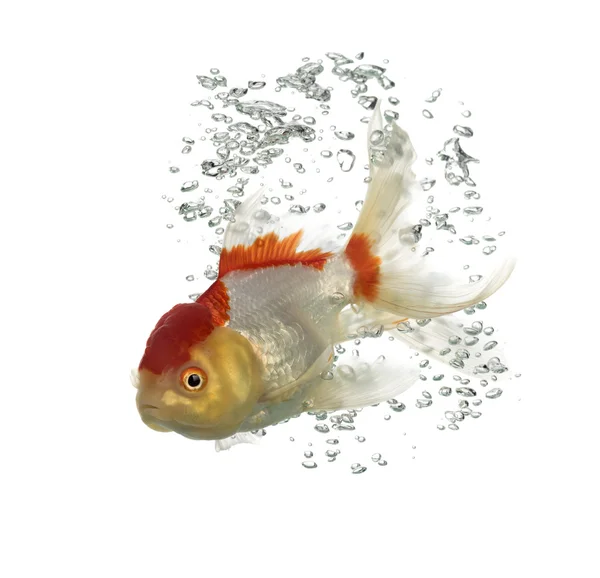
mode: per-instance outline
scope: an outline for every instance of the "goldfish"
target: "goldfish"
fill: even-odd
[[[262,188],[238,206],[224,236],[216,281],[193,302],[177,304],[160,318],[149,337],[134,379],[137,408],[144,424],[158,432],[174,432],[194,440],[214,440],[218,451],[253,439],[253,433],[307,411],[332,411],[370,406],[400,395],[418,380],[419,370],[382,357],[370,363],[356,357],[337,366],[334,347],[371,330],[377,334],[396,328],[409,328],[394,335],[410,346],[436,356],[458,325],[451,315],[493,295],[509,277],[516,261],[511,256],[495,259],[487,274],[468,279],[461,265],[444,255],[440,258],[415,250],[424,236],[423,226],[413,224],[420,191],[412,167],[417,156],[408,135],[395,121],[384,132],[378,104],[368,128],[370,182],[358,219],[348,239],[332,236],[293,215],[274,216],[264,209]],[[372,146],[374,130],[387,135],[379,147]]]

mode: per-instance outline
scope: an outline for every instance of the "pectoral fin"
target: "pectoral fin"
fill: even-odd
[[[257,435],[250,432],[242,432],[233,435],[233,436],[220,440],[216,440],[215,445],[215,449],[217,452],[227,450],[234,446],[240,444],[245,443],[258,444],[262,436]]]

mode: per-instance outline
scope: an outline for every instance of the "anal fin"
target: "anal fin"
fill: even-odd
[[[420,372],[417,367],[379,359],[372,363],[367,363],[355,357],[353,357],[333,369],[333,377],[329,379],[319,378],[309,393],[308,397],[313,403],[312,409],[332,411],[366,407],[393,398],[406,390],[415,383]]]

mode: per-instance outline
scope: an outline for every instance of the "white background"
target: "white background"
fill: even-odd
[[[337,572],[350,576],[598,576],[598,464],[597,245],[597,35],[591,2],[414,3],[260,2],[106,2],[32,2],[4,7],[1,24],[2,244],[2,320],[0,573],[4,576],[300,576]],[[175,436],[154,434],[139,422],[128,377],[157,318],[181,296],[181,283],[171,275],[173,248],[164,237],[164,221],[149,218],[167,162],[181,136],[180,111],[189,106],[189,79],[213,66],[260,72],[262,62],[289,72],[302,55],[321,57],[328,49],[352,55],[361,50],[388,58],[412,76],[432,78],[432,88],[453,82],[480,109],[479,124],[491,140],[485,162],[495,170],[522,236],[519,267],[499,298],[503,326],[512,329],[511,346],[522,355],[521,402],[509,403],[457,436],[431,436],[417,456],[359,476],[301,469],[299,456],[286,461],[280,453],[250,446],[217,455],[212,448]]]

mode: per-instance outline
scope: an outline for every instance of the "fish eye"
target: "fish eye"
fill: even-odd
[[[193,392],[201,390],[207,383],[207,378],[206,374],[202,369],[195,367],[190,367],[181,372],[180,379],[181,383],[184,387],[186,389]]]

